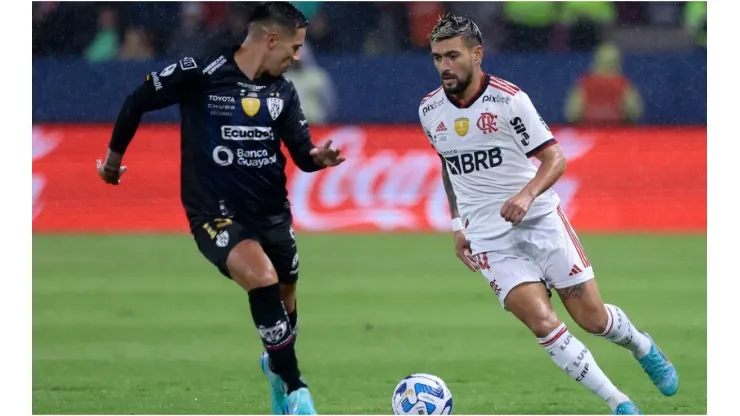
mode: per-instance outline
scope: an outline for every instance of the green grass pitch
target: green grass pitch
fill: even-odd
[[[251,320],[247,295],[203,259],[189,236],[33,236],[33,413],[75,414],[270,414],[269,387],[257,367],[261,344]],[[556,368],[534,338],[514,317],[502,310],[483,277],[466,270],[453,255],[451,235],[298,235],[301,263],[298,309],[301,328],[297,344],[300,366],[312,390],[319,414],[389,414],[392,389],[402,377],[415,372],[434,373],[446,381],[453,394],[456,414],[608,414],[608,406]],[[556,300],[556,308],[573,333],[592,350],[598,363],[615,384],[634,399],[646,414],[706,414],[706,236],[585,235],[581,237],[595,271],[605,301],[621,306],[638,327],[650,333],[676,365],[680,376],[679,394],[671,398],[662,397],[627,351],[578,329]]]

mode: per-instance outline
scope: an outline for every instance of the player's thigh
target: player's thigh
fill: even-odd
[[[498,252],[485,252],[475,256],[482,274],[486,279],[504,309],[510,311],[532,331],[536,336],[545,336],[560,323],[552,310],[549,291],[544,283],[542,272],[535,263],[526,258]]]
[[[552,308],[549,297],[549,292],[543,280],[542,272],[534,262],[526,258],[494,252],[480,253],[476,256],[481,272],[504,308],[511,312],[537,336],[545,336],[559,324]]]
[[[559,206],[556,211],[545,217],[531,228],[528,238],[541,254],[538,260],[544,272],[548,285],[556,290],[568,312],[579,325],[591,333],[597,332],[606,322],[606,314],[600,294],[595,282],[593,268],[580,241],[565,212]]]
[[[294,291],[294,287],[298,279],[299,267],[300,263],[297,244],[295,238],[295,232],[290,224],[285,224],[268,229],[262,233],[261,239],[265,252],[275,268],[278,280],[284,288],[282,292]]]
[[[247,290],[270,285],[277,282],[277,276],[274,268],[261,246],[257,234],[253,231],[230,219],[218,218],[210,221],[204,221],[194,228],[194,237],[197,245],[202,254],[225,276],[233,280]]]
[[[605,307],[595,279],[591,279],[584,282],[571,286],[565,288],[557,289],[557,293],[569,314],[578,325],[588,332],[594,334],[600,334],[605,332],[608,319],[607,314],[608,312]]]
[[[557,290],[575,286],[592,279],[594,275],[594,271],[583,247],[576,233],[564,212],[559,207],[556,211],[535,220],[525,225],[526,230],[522,235],[528,248],[528,252],[541,268],[548,286]]]

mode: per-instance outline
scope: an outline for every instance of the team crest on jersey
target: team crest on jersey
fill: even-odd
[[[255,116],[258,112],[261,106],[259,98],[248,97],[241,100],[241,104],[244,111],[247,115],[251,117]]]
[[[267,103],[270,114],[273,120],[277,119],[281,113],[283,108],[284,102],[281,98],[271,98],[273,97],[267,99]]]
[[[498,130],[496,123],[497,119],[497,115],[487,112],[483,112],[476,123],[477,128],[481,130],[483,134],[492,134]]]
[[[465,117],[460,117],[462,118],[457,118],[454,122],[454,129],[460,137],[461,136],[465,136],[467,133],[469,129],[469,119]]]

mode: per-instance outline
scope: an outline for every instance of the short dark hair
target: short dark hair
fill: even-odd
[[[449,14],[441,16],[429,36],[430,42],[434,43],[454,38],[460,36],[463,41],[470,42],[477,46],[483,44],[482,34],[476,23],[470,19],[465,17]]]
[[[256,6],[249,17],[248,24],[259,22],[269,22],[274,23],[293,32],[298,29],[303,28],[308,26],[308,21],[304,14],[289,2],[262,2]]]

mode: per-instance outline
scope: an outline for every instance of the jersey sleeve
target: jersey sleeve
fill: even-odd
[[[290,83],[287,103],[287,107],[282,115],[278,120],[278,134],[286,146],[293,160],[300,169],[306,172],[312,172],[322,169],[322,166],[317,165],[309,153],[315,146],[311,139],[311,136],[307,120],[301,108],[300,100],[296,90]],[[280,98],[271,98],[274,100],[280,100]],[[267,106],[272,106],[269,102]]]
[[[523,151],[529,159],[541,151],[557,142],[549,128],[536,110],[528,95],[521,90],[512,100],[510,105],[509,124],[509,128],[514,139],[522,151]]]
[[[182,101],[198,90],[202,81],[202,77],[197,60],[191,57],[185,57],[178,61],[169,65],[160,71],[153,71],[146,75],[144,83],[141,87],[144,91],[142,103],[148,111],[164,108]]]
[[[421,107],[419,110],[419,116],[421,128],[427,139],[431,147],[436,150],[434,146],[433,138],[431,133],[428,127],[426,126],[424,118]]]
[[[144,83],[138,86],[125,100],[116,119],[108,149],[121,154],[124,153],[134,136],[144,113],[164,108],[182,101],[191,94],[197,93],[202,82],[202,75],[199,71],[197,60],[190,57],[186,57],[177,62],[171,64],[160,71],[153,71],[146,75]]]

